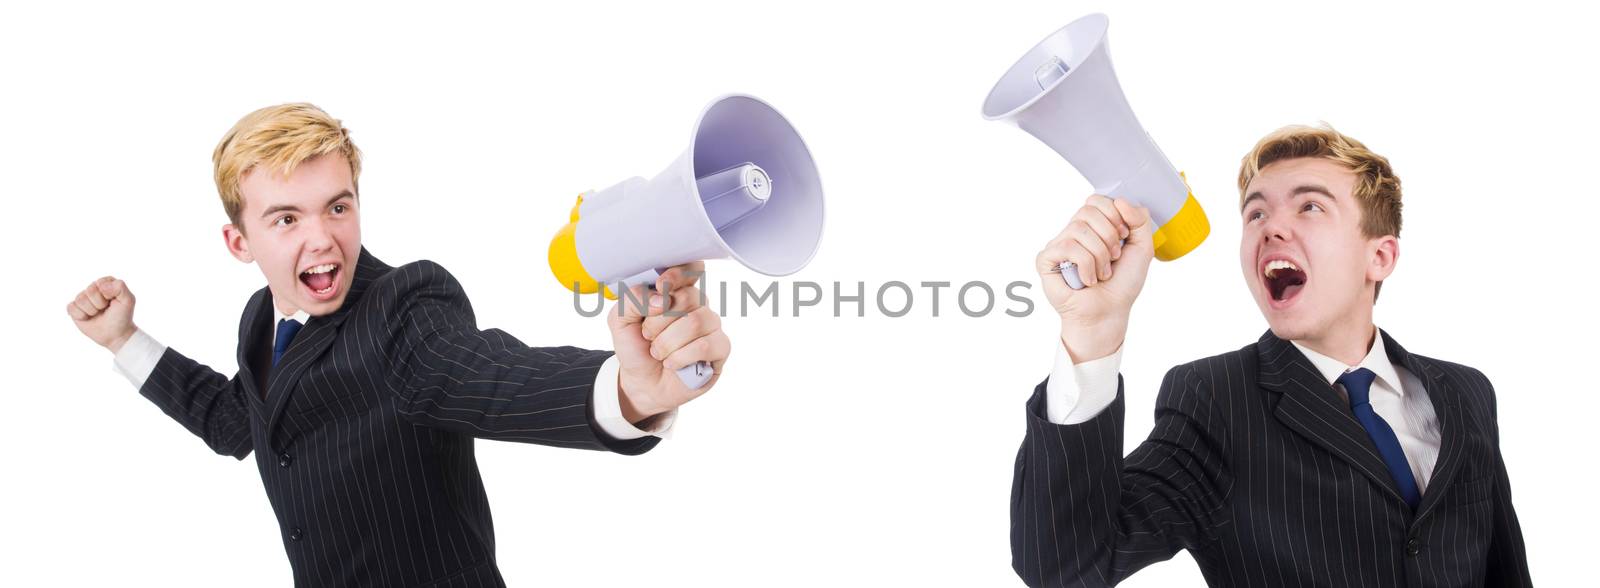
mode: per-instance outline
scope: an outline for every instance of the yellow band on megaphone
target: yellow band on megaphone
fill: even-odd
[[[1185,255],[1203,242],[1209,234],[1209,223],[1203,210],[1191,190],[1184,204],[1177,213],[1155,232],[1152,238],[1155,258],[1164,261],[1170,261]],[[1181,171],[1180,176],[1188,188],[1187,179]]]
[[[579,211],[584,198],[580,195],[571,211],[569,222],[560,229],[552,240],[548,254],[549,265],[554,276],[562,286],[581,294],[593,293],[603,288],[583,267],[577,253],[575,234],[579,218]],[[615,300],[617,296],[605,287],[604,294],[607,298]]]

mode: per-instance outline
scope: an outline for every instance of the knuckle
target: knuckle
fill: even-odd
[[[646,318],[642,324],[642,332],[648,339],[655,339],[669,324],[665,318],[658,316]]]
[[[1080,246],[1089,254],[1098,256],[1099,249],[1103,246],[1098,235],[1085,235],[1080,238]]]
[[[714,330],[720,328],[721,317],[707,307],[703,307],[695,312],[701,315],[702,324]]]
[[[673,305],[676,308],[685,308],[694,305],[699,300],[699,290],[691,286],[686,286],[675,289],[671,292]]]
[[[695,339],[678,348],[678,352],[673,354],[682,362],[688,364],[706,354],[706,340],[702,339]]]

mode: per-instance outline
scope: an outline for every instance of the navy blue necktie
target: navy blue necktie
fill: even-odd
[[[1387,466],[1389,472],[1396,482],[1402,498],[1414,509],[1419,505],[1420,497],[1416,482],[1395,432],[1374,410],[1370,403],[1370,387],[1376,376],[1370,369],[1359,368],[1342,374],[1337,380],[1346,390],[1354,417],[1364,428]]]
[[[272,366],[275,367],[295,336],[302,326],[300,322],[286,318],[280,321],[277,327],[277,331],[275,341],[273,347]]]

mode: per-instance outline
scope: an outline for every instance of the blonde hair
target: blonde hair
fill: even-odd
[[[240,218],[244,206],[240,183],[243,176],[259,166],[288,177],[299,164],[320,155],[337,152],[345,157],[349,164],[353,183],[358,184],[361,162],[361,152],[351,140],[349,130],[323,110],[309,103],[289,103],[259,109],[244,116],[224,136],[214,150],[213,158],[215,182],[229,220],[241,233],[245,230]]]
[[[1356,182],[1352,190],[1361,211],[1360,228],[1364,237],[1373,238],[1389,235],[1399,237],[1402,221],[1401,182],[1385,157],[1371,151],[1361,142],[1337,131],[1324,123],[1318,127],[1299,125],[1285,126],[1263,137],[1243,159],[1238,179],[1241,207],[1244,202],[1248,185],[1266,167],[1275,162],[1298,158],[1321,158],[1340,164],[1356,174]],[[1374,302],[1382,284],[1380,280],[1375,289]]]

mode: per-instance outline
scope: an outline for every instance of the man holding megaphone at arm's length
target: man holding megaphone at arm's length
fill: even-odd
[[[499,328],[480,329],[463,285],[438,263],[422,260],[390,267],[361,243],[360,154],[342,123],[311,104],[267,106],[244,117],[222,138],[213,155],[216,184],[230,221],[220,232],[232,257],[257,266],[267,283],[250,297],[235,328],[225,317],[188,315],[217,329],[238,328],[237,375],[228,377],[155,340],[133,322],[135,298],[125,281],[109,276],[93,281],[65,307],[78,331],[114,354],[114,366],[142,394],[217,453],[242,460],[253,452],[297,586],[504,586],[496,557],[530,557],[527,553],[496,554],[488,496],[474,456],[477,438],[638,455],[652,449],[670,426],[676,408],[710,389],[730,352],[730,341],[693,284],[704,266],[697,262],[675,265],[648,284],[631,285],[632,303],[620,302],[607,320],[615,352],[566,346],[531,347]],[[686,387],[676,370],[703,362],[714,374],[700,386]],[[555,475],[549,484],[578,483]],[[207,296],[202,278],[193,295]],[[183,561],[180,545],[172,563]]]

